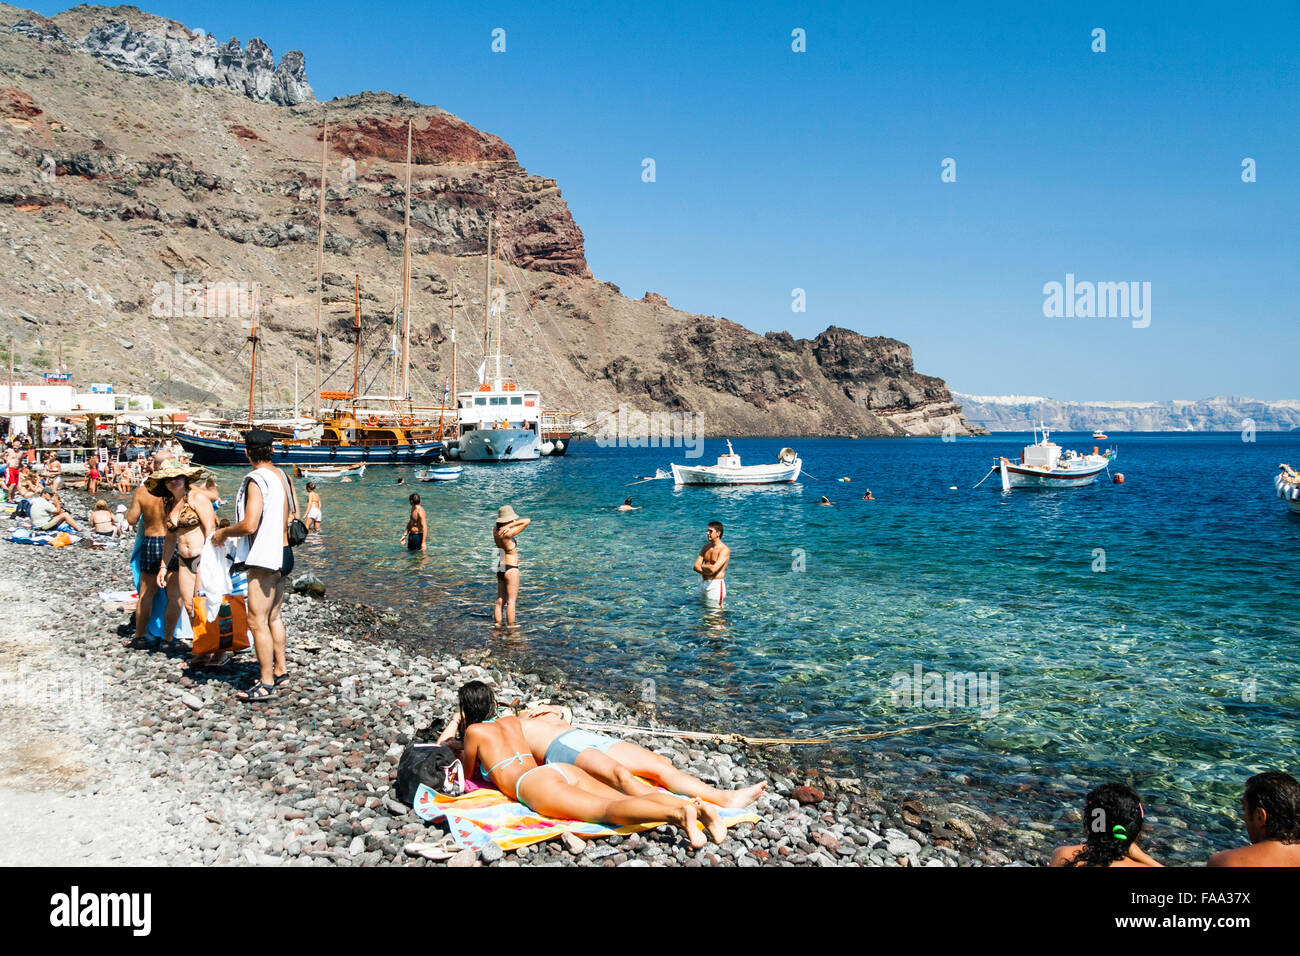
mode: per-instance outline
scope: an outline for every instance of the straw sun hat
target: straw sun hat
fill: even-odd
[[[501,524],[519,520],[519,517],[511,505],[507,505],[499,507],[496,523]]]
[[[200,477],[204,472],[203,468],[196,466],[187,466],[175,461],[168,461],[154,472],[145,482],[145,486],[150,493],[156,496],[162,496],[165,492],[165,485],[168,480],[178,477],[185,477],[189,483]]]

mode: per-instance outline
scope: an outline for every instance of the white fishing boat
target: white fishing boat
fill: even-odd
[[[1000,456],[993,467],[1000,473],[1002,489],[1008,491],[1014,488],[1056,488],[1077,487],[1091,484],[1107,467],[1114,456],[1110,453],[1103,455],[1094,450],[1090,455],[1064,450],[1050,439],[1050,432],[1043,426],[1041,434],[1035,429],[1035,443],[1025,446],[1018,463]]]
[[[1092,438],[1095,440],[1107,440],[1108,436],[1104,432],[1103,430],[1097,429],[1092,432]]]
[[[463,466],[455,465],[436,465],[416,472],[416,479],[423,482],[436,481],[449,481],[457,479],[463,471]]]
[[[357,465],[320,466],[295,466],[295,474],[311,480],[327,480],[344,478],[359,479],[365,475],[366,463],[361,463]]]
[[[728,452],[718,457],[716,464],[699,466],[670,464],[675,485],[751,485],[781,483],[791,483],[798,480],[802,466],[801,460],[791,448],[781,449],[777,463],[743,466],[740,456],[734,452],[731,442],[727,441]]]
[[[1276,491],[1279,497],[1286,502],[1287,506],[1292,513],[1300,514],[1300,473],[1287,464],[1281,464],[1279,472],[1274,481]]]

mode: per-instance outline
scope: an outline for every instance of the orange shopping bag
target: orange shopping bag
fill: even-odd
[[[205,597],[195,596],[193,611],[190,617],[193,634],[192,654],[196,656],[216,652],[235,652],[249,647],[248,630],[245,597],[236,595],[228,595],[223,599],[217,618],[207,621]]]

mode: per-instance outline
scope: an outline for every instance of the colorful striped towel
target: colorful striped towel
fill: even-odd
[[[414,809],[417,815],[428,822],[436,822],[446,817],[453,840],[461,847],[479,851],[490,841],[507,851],[558,837],[567,832],[583,838],[597,838],[652,829],[663,824],[646,824],[615,826],[544,817],[523,805],[513,801],[496,789],[482,788],[459,797],[448,797],[421,784],[415,796]],[[760,819],[752,810],[718,808],[728,825],[739,823],[757,823]]]

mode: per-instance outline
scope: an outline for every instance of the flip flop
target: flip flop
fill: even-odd
[[[273,686],[262,683],[259,681],[246,691],[239,692],[236,696],[237,700],[247,703],[256,703],[265,701],[274,698],[275,694]]]

